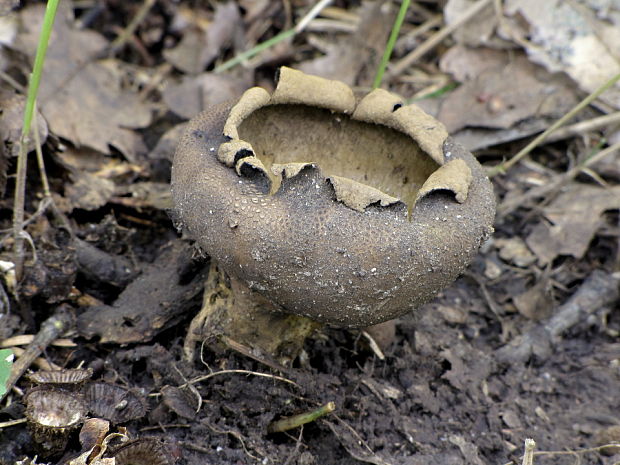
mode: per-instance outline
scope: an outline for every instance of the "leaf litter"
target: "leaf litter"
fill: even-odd
[[[68,140],[77,146],[84,146],[108,154],[113,146],[132,162],[147,149],[142,139],[132,128],[144,128],[151,122],[151,108],[139,99],[137,93],[122,87],[123,62],[113,59],[98,59],[98,54],[104,52],[108,43],[103,36],[91,30],[80,30],[75,27],[70,9],[61,7],[51,40],[43,73],[45,77],[42,81],[38,101],[39,107],[55,134]],[[16,38],[15,47],[33,60],[44,11],[44,6],[23,9],[20,19],[24,28]]]
[[[379,359],[366,338],[352,331],[325,329],[309,341],[299,364],[287,369],[242,348],[232,352],[210,342],[202,348],[200,361],[183,359],[182,350],[188,322],[199,307],[209,262],[179,238],[165,212],[171,158],[185,121],[199,111],[237,96],[253,84],[271,88],[276,67],[283,64],[365,88],[371,83],[399,2],[339,2],[308,25],[307,30],[224,73],[214,73],[216,65],[294,25],[315,2],[238,1],[199,5],[164,0],[151,9],[125,44],[108,57],[110,39],[127,25],[136,5],[74,6],[65,1],[57,19],[39,101],[41,138],[57,212],[39,210],[41,188],[33,162],[29,175],[27,232],[34,240],[21,290],[20,312],[10,287],[4,285],[0,321],[2,338],[34,331],[52,313],[69,307],[78,319],[77,348],[48,347],[46,357],[62,366],[90,365],[97,380],[118,381],[149,394],[149,417],[126,424],[131,438],[165,437],[170,451],[179,451],[185,463],[378,463],[385,464],[519,463],[524,439],[533,436],[541,450],[574,450],[597,446],[618,426],[617,395],[608,387],[620,384],[617,363],[620,358],[617,286],[620,267],[618,153],[585,167],[589,156],[620,138],[618,122],[579,131],[534,150],[528,158],[494,181],[499,201],[526,197],[523,202],[498,214],[495,237],[484,246],[469,272],[424,309],[400,320],[381,344],[384,359]],[[618,8],[614,1],[537,2],[514,0],[488,3],[479,17],[462,25],[415,63],[382,84],[407,100],[434,93],[419,103],[445,122],[455,138],[475,150],[483,162],[491,165],[518,151],[524,139],[544,129],[617,69]],[[1,47],[0,122],[7,188],[0,205],[4,212],[12,211],[13,151],[20,132],[25,68],[16,51],[32,60],[43,9],[30,3],[12,13],[22,26],[0,26]],[[412,2],[392,62],[400,62],[446,26],[456,23],[474,1],[449,0],[443,10],[433,2]],[[317,421],[290,436],[265,434],[272,421],[333,402],[338,406],[334,416]],[[11,445],[0,435],[0,465],[36,454],[25,426],[12,426]],[[194,386],[186,414],[163,394],[208,371],[224,374]],[[617,111],[616,87],[577,118],[586,121]],[[608,463],[595,452],[576,452],[588,463]],[[295,382],[297,387],[268,379],[273,369]],[[1,260],[10,264],[10,236],[4,235]],[[19,416],[5,404],[0,405],[2,420]],[[74,440],[65,451],[76,458],[82,447]],[[238,376],[233,370],[260,372],[267,377]],[[154,425],[174,425],[161,435]],[[209,291],[216,297],[226,286]],[[579,166],[575,176],[562,177]]]

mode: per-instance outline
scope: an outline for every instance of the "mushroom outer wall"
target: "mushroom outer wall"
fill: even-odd
[[[468,151],[448,138],[443,145],[444,160],[462,159],[471,169],[472,179],[465,203],[458,203],[451,192],[444,190],[433,191],[418,200],[411,211],[411,221],[407,216],[406,206],[400,202],[389,206],[369,205],[362,211],[357,211],[336,200],[334,188],[317,166],[308,165],[297,175],[283,180],[277,192],[270,194],[262,172],[250,169],[241,176],[217,159],[218,147],[229,140],[222,132],[233,102],[216,106],[192,119],[176,151],[172,176],[172,188],[176,220],[226,272],[239,278],[253,290],[263,295],[286,311],[339,327],[364,327],[380,323],[403,315],[430,301],[438,292],[453,282],[475,256],[481,243],[492,233],[495,205],[492,186],[480,165]]]

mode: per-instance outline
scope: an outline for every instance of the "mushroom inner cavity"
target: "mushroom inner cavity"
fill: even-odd
[[[419,146],[410,136],[385,126],[357,121],[342,113],[334,113],[329,110],[297,104],[280,104],[261,107],[244,119],[238,127],[239,138],[251,144],[255,154],[262,162],[272,180],[272,194],[279,189],[281,178],[272,174],[271,168],[275,164],[302,163],[316,163],[325,176],[336,176],[350,179],[364,185],[369,186],[391,196],[399,198],[411,208],[418,192],[426,180],[439,166]]]

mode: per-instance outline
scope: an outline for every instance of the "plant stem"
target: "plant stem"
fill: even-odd
[[[32,72],[30,77],[22,131],[19,143],[19,151],[16,177],[13,222],[14,248],[15,271],[17,280],[21,279],[23,271],[23,230],[26,176],[27,168],[27,140],[29,136],[31,124],[42,73],[43,66],[48,45],[58,6],[59,0],[49,0],[47,5]]]
[[[54,314],[42,323],[39,331],[30,343],[24,352],[13,365],[11,373],[6,383],[6,391],[0,398],[0,402],[5,397],[22,375],[32,363],[49,345],[54,340],[73,326],[74,320],[73,314],[68,304],[62,304],[56,310]]]
[[[286,417],[271,423],[268,427],[268,432],[271,433],[286,431],[300,426],[307,423],[312,422],[323,416],[327,415],[335,410],[335,402],[328,402],[328,403],[312,411],[288,417]]]
[[[411,52],[395,64],[388,73],[389,77],[397,76],[427,53],[433,49],[438,45],[446,38],[490,4],[491,0],[478,0],[477,2],[470,5],[454,22],[438,31],[418,46]]]
[[[563,116],[542,133],[534,139],[509,160],[493,168],[489,172],[489,177],[504,173],[528,154],[537,146],[541,143],[553,132],[590,104],[604,92],[610,88],[620,80],[620,73],[612,77],[597,89],[586,97]]]
[[[410,4],[410,0],[403,0],[400,7],[399,11],[392,28],[391,33],[385,48],[372,88],[373,90],[379,87],[383,78],[384,73],[390,58],[399,33],[407,11]]]
[[[281,32],[275,36],[263,42],[258,44],[251,49],[241,53],[229,60],[216,67],[214,70],[215,73],[219,73],[227,70],[254,56],[264,50],[303,31],[307,26],[332,0],[320,0],[300,21],[295,27]]]
[[[239,64],[266,49],[296,34],[295,28],[291,28],[280,33],[264,42],[258,44],[251,49],[237,55],[233,58],[221,64],[214,69],[214,73],[219,73],[227,70]]]
[[[533,460],[536,443],[533,439],[528,438],[526,439],[525,440],[525,450],[523,458],[522,465],[533,465]]]

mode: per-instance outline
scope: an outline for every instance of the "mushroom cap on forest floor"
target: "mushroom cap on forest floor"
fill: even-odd
[[[347,85],[282,67],[274,93],[257,87],[247,90],[239,100],[215,106],[193,118],[176,151],[173,167],[172,188],[176,220],[221,267],[288,312],[341,327],[363,327],[396,318],[431,300],[442,289],[454,281],[474,257],[482,241],[492,233],[495,205],[493,189],[482,167],[469,152],[451,140],[442,124],[414,105],[404,105],[398,96],[378,88],[359,99]]]

